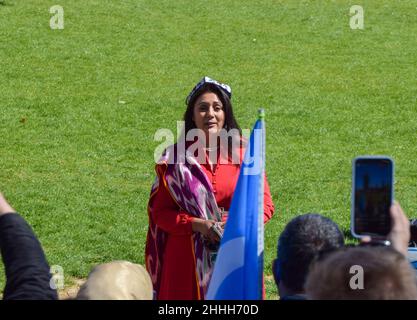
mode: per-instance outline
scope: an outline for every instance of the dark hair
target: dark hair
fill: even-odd
[[[242,136],[242,131],[235,118],[233,112],[232,104],[227,94],[220,89],[212,83],[205,83],[191,98],[187,106],[184,116],[185,125],[184,129],[185,137],[191,129],[196,128],[195,124],[193,120],[194,106],[196,101],[202,94],[210,92],[216,94],[222,103],[225,116],[225,122],[223,128],[228,131],[233,129],[237,129],[239,133],[239,137],[240,141]],[[228,154],[230,158],[232,154],[232,137],[229,137],[228,150]]]
[[[368,300],[417,299],[417,290],[415,274],[408,261],[403,255],[391,247],[359,247],[345,247],[337,250],[312,264],[306,283],[305,289],[309,298],[314,299],[326,300],[331,299],[355,299]],[[352,275],[352,267],[358,268],[362,269],[363,288],[354,288],[351,283],[354,272]]]
[[[344,238],[343,234],[335,222],[330,219],[314,213],[310,213],[296,217],[289,222],[280,236],[278,241],[277,254],[278,258],[275,267],[274,273],[276,277],[276,281],[282,281],[286,288],[296,293],[304,292],[304,286],[311,262],[322,252],[327,251],[331,251],[344,245]]]

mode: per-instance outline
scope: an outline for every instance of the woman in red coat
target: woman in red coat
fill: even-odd
[[[230,87],[206,77],[196,85],[187,98],[187,109],[184,116],[185,124],[184,132],[187,142],[181,146],[180,142],[167,148],[161,159],[156,166],[157,177],[152,189],[148,207],[149,219],[149,228],[146,247],[146,265],[152,279],[156,298],[178,300],[204,299],[212,271],[220,239],[213,227],[221,230],[225,222],[239,174],[240,164],[243,158],[244,148],[240,129],[233,115]],[[268,184],[265,177],[264,200],[264,219],[265,223],[273,216],[274,208]],[[220,139],[221,132],[229,133],[226,139]]]

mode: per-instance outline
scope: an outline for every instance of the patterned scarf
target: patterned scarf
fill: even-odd
[[[182,210],[195,217],[203,219],[210,219],[221,222],[221,218],[211,184],[197,161],[192,155],[187,152],[176,154],[179,146],[176,144],[167,148],[155,168],[157,175],[156,179],[152,187],[148,206],[149,224],[145,254],[146,256],[146,267],[151,276],[156,297],[158,296],[163,260],[163,255],[167,236],[165,232],[156,225],[152,219],[153,201],[154,196],[157,192],[159,187],[166,187],[174,200]],[[213,256],[204,244],[203,238],[200,233],[196,232],[192,236],[192,240],[194,244],[194,254],[196,269],[196,277],[198,284],[199,298],[203,300],[210,280],[214,265]]]

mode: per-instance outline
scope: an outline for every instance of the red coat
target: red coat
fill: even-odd
[[[166,188],[162,185],[158,190],[155,196],[154,201],[153,219],[158,226],[167,233],[167,237],[162,269],[161,276],[161,284],[157,299],[170,300],[193,300],[200,299],[198,290],[193,252],[192,229],[192,221],[193,217],[186,212],[182,211],[174,201]],[[240,167],[232,164],[218,164],[213,172],[210,165],[206,164],[201,166],[212,184],[215,196],[218,206],[224,208],[228,211],[239,174]],[[271,197],[269,186],[265,177],[264,192],[264,222],[266,223],[272,216],[274,212],[274,206]]]

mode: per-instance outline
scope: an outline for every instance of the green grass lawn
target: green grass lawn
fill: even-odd
[[[415,160],[417,131],[417,1],[365,0],[359,3],[345,0],[323,1],[223,1],[67,0],[1,0],[0,7],[0,189],[33,227],[41,241],[51,265],[62,265],[67,280],[86,277],[92,265],[118,259],[144,263],[144,247],[148,221],[146,209],[150,188],[154,178],[153,151],[161,143],[152,139],[158,128],[175,129],[185,110],[184,99],[195,83],[205,74],[232,85],[235,115],[243,128],[251,128],[256,119],[258,106],[265,107],[267,126],[267,173],[277,213],[265,230],[265,274],[271,276],[271,262],[276,253],[276,240],[286,223],[300,213],[318,212],[334,219],[346,232],[349,228],[351,173],[351,158],[361,154],[388,154],[396,161],[396,196],[409,216],[417,217],[417,164]],[[351,30],[349,26],[349,7],[355,4],[363,5],[365,12],[365,30]],[[49,8],[56,4],[64,6],[65,30],[51,30]],[[268,299],[278,297],[271,277],[266,283]]]

